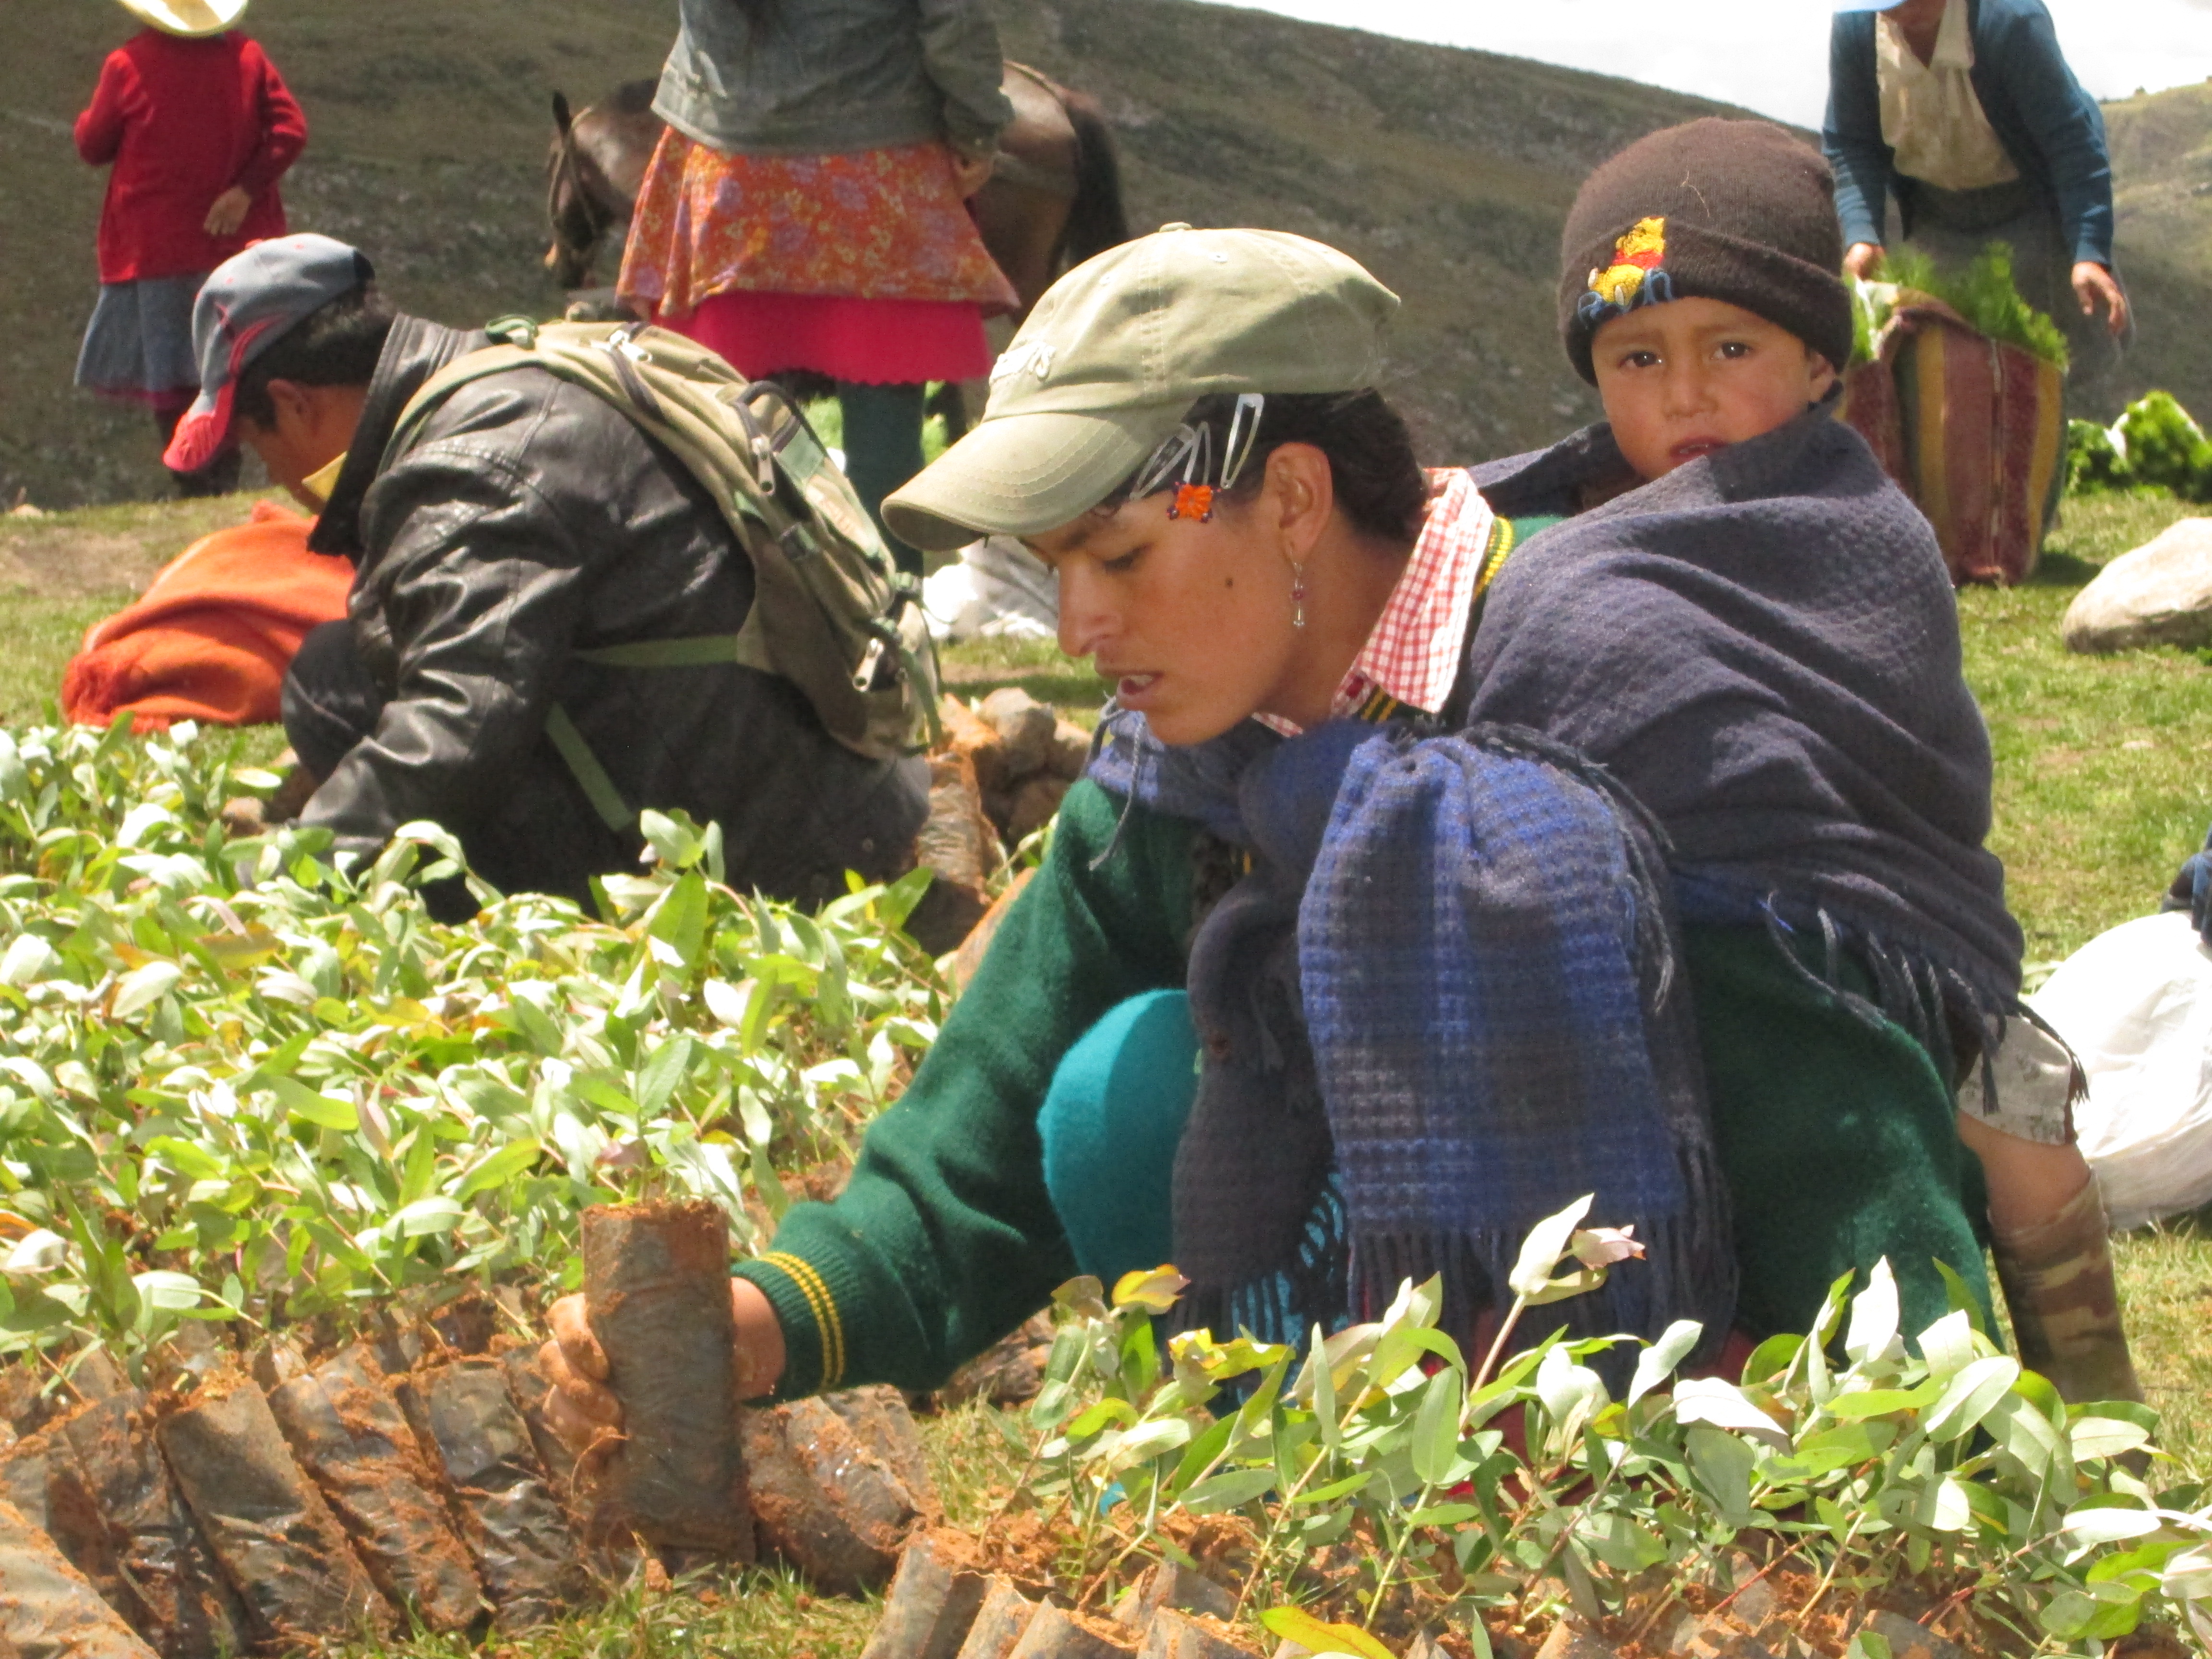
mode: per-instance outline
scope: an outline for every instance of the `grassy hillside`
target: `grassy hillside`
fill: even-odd
[[[2137,305],[2139,334],[2121,386],[2130,398],[2154,386],[2166,386],[2199,416],[2212,416],[2212,336],[2203,327],[2208,272],[2212,270],[2212,83],[2138,97],[2105,106],[2116,179],[2117,262]]]
[[[1480,53],[1437,48],[1181,0],[1000,1],[1007,52],[1102,94],[1123,137],[1133,222],[1254,223],[1295,229],[1344,245],[1406,296],[1392,374],[1438,458],[1474,459],[1545,441],[1593,407],[1560,361],[1550,324],[1558,222],[1589,165],[1640,132],[1717,107],[1645,87]],[[559,86],[581,101],[623,78],[653,70],[675,29],[673,0],[619,8],[574,0],[258,0],[249,21],[303,101],[313,127],[309,151],[286,185],[295,223],[363,245],[403,306],[457,322],[558,301],[539,269],[548,93]],[[93,250],[101,178],[76,161],[68,131],[106,52],[130,33],[125,13],[97,0],[40,6],[33,31],[18,0],[0,64],[0,505],[22,489],[49,507],[140,496],[161,486],[148,417],[110,409],[69,388],[73,355],[96,289]]]

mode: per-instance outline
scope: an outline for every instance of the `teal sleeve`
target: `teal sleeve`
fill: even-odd
[[[1137,808],[1121,823],[1121,802],[1085,781],[1066,796],[1046,862],[1006,914],[982,963],[903,1096],[867,1130],[848,1189],[834,1202],[797,1205],[787,1215],[769,1253],[736,1269],[765,1292],[784,1327],[787,1358],[778,1398],[878,1382],[927,1389],[1040,1309],[1077,1267],[1046,1192],[1036,1115],[1061,1057],[1110,1007],[1144,991],[1182,988],[1190,909],[1192,826]]]

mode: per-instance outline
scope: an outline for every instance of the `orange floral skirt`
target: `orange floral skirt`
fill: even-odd
[[[799,155],[723,154],[671,129],[661,138],[641,188],[617,286],[632,306],[672,319],[685,318],[709,296],[738,291],[962,303],[989,316],[1017,308],[1015,292],[986,249],[957,190],[949,153],[936,143],[842,154]]]
[[[948,151],[935,143],[835,155],[725,155],[669,128],[661,139],[641,185],[617,287],[634,309],[701,341],[756,378],[801,368],[843,380],[888,384],[971,378],[988,372],[991,358],[981,319],[1018,309],[1018,296],[988,252],[958,191]]]

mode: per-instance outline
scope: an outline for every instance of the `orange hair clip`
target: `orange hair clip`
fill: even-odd
[[[1210,485],[1185,483],[1176,486],[1174,500],[1168,509],[1170,519],[1190,517],[1210,522],[1216,489]]]

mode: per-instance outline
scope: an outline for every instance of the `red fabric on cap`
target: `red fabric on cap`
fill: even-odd
[[[233,341],[226,375],[211,410],[191,410],[179,420],[161,459],[164,466],[173,472],[196,472],[206,467],[222,453],[228,439],[234,387],[244,359],[255,339],[285,319],[264,318],[250,327]]]

